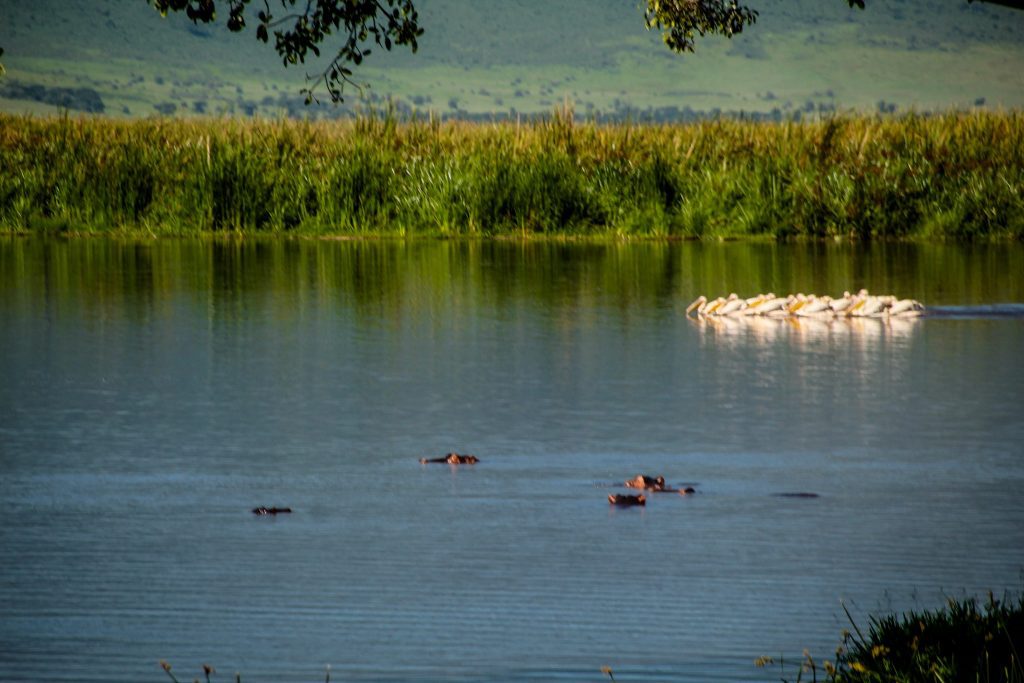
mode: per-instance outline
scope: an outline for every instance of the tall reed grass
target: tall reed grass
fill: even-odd
[[[579,124],[569,111],[556,111],[552,116],[526,123],[473,124],[427,120],[401,121],[374,112],[350,122],[109,120],[100,118],[34,118],[0,115],[0,230],[144,231],[162,235],[228,231],[308,234],[467,235],[581,235],[716,238],[740,236],[1021,239],[1024,235],[1024,114],[1012,112],[882,118],[841,116],[818,122],[770,124],[725,120],[684,125]]]
[[[983,604],[975,598],[949,599],[944,608],[871,618],[866,635],[846,612],[854,632],[844,631],[843,642],[837,650],[835,663],[825,660],[818,664],[806,651],[796,670],[796,683],[808,680],[816,683],[819,673],[828,683],[1024,683],[1024,597],[997,599],[990,593]],[[769,657],[761,657],[755,664],[762,666],[776,663]],[[784,662],[780,660],[781,680],[787,682]]]

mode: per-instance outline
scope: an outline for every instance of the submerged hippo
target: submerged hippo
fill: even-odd
[[[291,508],[285,507],[267,507],[261,506],[253,509],[252,512],[257,515],[272,515],[288,513],[292,512]]]
[[[625,486],[631,488],[639,488],[656,493],[677,493],[684,495],[695,493],[695,489],[691,486],[686,486],[682,488],[675,488],[667,486],[663,476],[651,477],[641,474],[623,483]]]
[[[646,502],[646,498],[643,494],[638,495],[622,494],[609,494],[608,499],[610,504],[621,506],[645,506]]]
[[[665,490],[665,480],[663,476],[651,477],[640,474],[634,478],[624,482],[625,486],[631,488],[636,488],[648,490],[656,492],[660,492]]]
[[[479,459],[473,455],[462,455],[452,452],[443,457],[429,459],[425,458],[420,459],[420,464],[435,463],[443,463],[455,465],[464,464],[475,464],[479,462]]]

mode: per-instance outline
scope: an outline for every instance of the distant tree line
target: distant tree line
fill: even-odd
[[[9,99],[34,101],[51,105],[62,108],[100,114],[105,112],[105,105],[99,93],[92,88],[82,87],[78,88],[50,87],[34,83],[24,83],[17,81],[9,81],[0,86],[0,96]]]

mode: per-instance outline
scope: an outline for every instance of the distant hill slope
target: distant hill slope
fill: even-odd
[[[851,10],[843,0],[762,0],[758,24],[731,41],[713,37],[698,41],[697,55],[670,54],[657,34],[645,31],[639,2],[630,0],[418,0],[424,33],[419,54],[376,52],[356,74],[371,87],[361,95],[379,102],[390,95],[406,106],[463,116],[539,112],[569,100],[580,114],[672,109],[795,112],[828,109],[943,109],[974,106],[1024,107],[1024,12],[959,0],[873,0],[867,11]],[[6,50],[7,77],[0,84],[0,110],[46,112],[68,108],[120,116],[211,114],[329,116],[344,112],[332,106],[305,108],[299,95],[306,68],[284,68],[271,49],[257,42],[253,33],[231,34],[221,27],[194,26],[181,15],[163,19],[143,0],[0,0],[0,43]],[[353,90],[348,105],[358,103],[361,94]]]

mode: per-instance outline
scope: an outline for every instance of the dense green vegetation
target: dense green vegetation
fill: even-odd
[[[845,632],[843,645],[837,650],[836,664],[826,660],[818,664],[807,654],[796,675],[796,680],[823,678],[834,683],[952,683],[1021,683],[1024,679],[1024,598],[999,600],[991,594],[982,605],[974,598],[960,600],[950,599],[946,608],[872,618],[866,635],[851,621],[854,633]],[[771,658],[761,658],[758,665],[772,664]]]
[[[392,117],[372,115],[347,123],[245,122],[227,120],[118,122],[99,119],[0,117],[0,228],[5,230],[142,231],[155,234],[235,231],[286,234],[489,235],[573,235],[714,238],[740,236],[1021,238],[1024,234],[1024,114],[978,114],[890,119],[838,117],[815,123],[764,124],[722,121],[680,126],[575,124],[571,112],[558,112],[544,120],[486,125],[425,121],[399,122]]]

